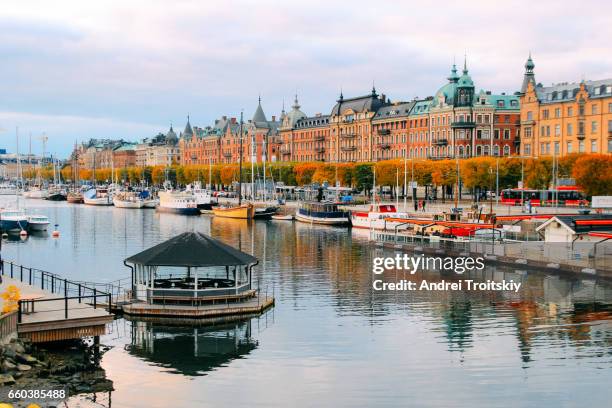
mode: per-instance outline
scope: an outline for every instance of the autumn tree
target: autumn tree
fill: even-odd
[[[307,185],[312,183],[312,179],[314,174],[317,169],[318,165],[314,163],[299,163],[294,166],[295,176],[297,184],[301,186]]]
[[[572,171],[572,175],[576,182],[588,196],[599,195],[612,195],[612,156],[601,154],[591,154],[582,156],[576,159]]]

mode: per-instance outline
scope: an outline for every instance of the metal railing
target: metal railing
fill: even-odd
[[[38,269],[15,264],[11,261],[3,261],[0,262],[1,271],[2,276],[9,276],[29,285],[60,296],[37,299],[22,299],[18,300],[18,323],[22,323],[22,315],[27,311],[34,312],[36,304],[53,301],[58,302],[63,300],[64,319],[68,319],[69,315],[69,300],[78,300],[78,303],[82,303],[86,299],[90,299],[95,310],[98,305],[98,298],[102,298],[108,301],[109,311],[112,303],[111,294],[86,285],[63,278],[57,274]]]

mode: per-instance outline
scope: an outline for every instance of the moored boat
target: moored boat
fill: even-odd
[[[186,215],[197,215],[200,213],[194,196],[190,193],[175,191],[161,191],[159,194],[159,204],[157,207],[157,211],[174,213]]]
[[[372,204],[368,211],[351,211],[351,223],[353,228],[363,228],[381,230],[393,230],[398,225],[402,223],[400,219],[408,219],[409,217],[407,213],[402,213],[398,212],[395,205],[390,205]]]
[[[47,216],[38,214],[27,215],[29,228],[33,231],[46,231],[50,223],[50,222]]]
[[[54,188],[48,190],[47,196],[43,198],[43,199],[51,201],[66,201],[67,199],[67,195],[66,191],[60,188]]]
[[[97,188],[99,189],[91,189],[87,191],[83,194],[83,198],[84,204],[90,205],[105,206],[109,206],[113,204],[112,196],[107,189]]]
[[[241,205],[232,207],[215,207],[212,209],[213,213],[216,217],[228,218],[241,219],[252,219],[254,215],[255,211],[255,207],[250,203],[246,203]]]
[[[32,199],[46,199],[49,195],[49,190],[38,187],[35,187],[25,192],[24,191],[23,195],[25,198]]]
[[[218,205],[213,200],[211,191],[202,188],[200,182],[196,182],[192,184],[188,185],[186,191],[191,193],[195,196],[196,203],[199,209],[211,210],[213,206]]]
[[[28,226],[28,219],[23,210],[11,209],[4,209],[0,211],[0,230],[7,232],[22,231],[27,230]]]
[[[0,195],[15,195],[19,192],[16,186],[11,184],[1,184],[0,187]]]
[[[84,203],[83,194],[79,192],[69,192],[67,195],[67,201],[70,203],[76,204],[80,204]]]
[[[299,206],[296,215],[296,220],[313,224],[336,225],[346,225],[350,223],[350,217],[349,213],[345,211],[341,211],[336,203],[312,202],[302,202]]]
[[[121,192],[114,195],[113,198],[113,205],[116,207],[121,208],[138,209],[144,207],[144,200],[139,193],[133,192]]]

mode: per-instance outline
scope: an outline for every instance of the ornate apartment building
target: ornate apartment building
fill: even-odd
[[[612,79],[593,81],[582,81],[578,83],[562,83],[547,87],[535,82],[535,65],[530,55],[525,65],[525,71],[521,94],[522,155],[527,156],[563,156],[574,153],[612,153]]]

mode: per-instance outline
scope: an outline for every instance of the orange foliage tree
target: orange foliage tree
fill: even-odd
[[[591,154],[582,156],[576,159],[573,167],[572,174],[577,183],[588,196],[599,195],[608,195],[612,194],[612,156],[601,154]]]
[[[318,165],[314,163],[299,163],[294,166],[295,177],[297,184],[301,186],[306,185],[312,183],[312,179],[314,174],[317,169]]]

